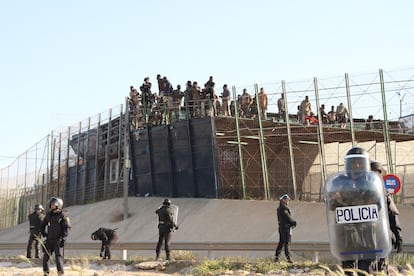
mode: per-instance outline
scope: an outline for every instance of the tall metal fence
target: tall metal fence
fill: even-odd
[[[88,118],[60,132],[52,132],[25,152],[17,157],[10,165],[0,170],[0,228],[7,228],[26,221],[28,214],[33,211],[33,206],[37,203],[45,204],[51,196],[58,196],[64,199],[65,206],[90,203],[122,195],[121,170],[118,165],[124,165],[121,152],[124,127],[120,118],[124,117],[123,105],[119,105],[93,117]],[[100,181],[94,181],[88,186],[83,184],[91,181],[85,179],[88,175],[93,179],[104,179]],[[95,177],[100,174],[103,177]],[[84,172],[88,169],[88,174]]]
[[[292,82],[282,81],[274,83],[265,83],[241,87],[233,87],[233,98],[240,97],[244,88],[254,95],[263,87],[269,98],[268,118],[275,124],[263,124],[263,120],[251,119],[236,120],[238,127],[222,126],[217,140],[222,141],[218,143],[222,177],[226,183],[223,187],[224,197],[243,198],[276,199],[281,192],[288,192],[298,200],[322,201],[324,182],[330,174],[343,170],[343,160],[348,149],[355,145],[361,145],[369,151],[371,158],[382,162],[389,173],[397,174],[402,180],[402,188],[397,197],[398,203],[413,203],[414,166],[413,151],[413,94],[414,68],[407,68],[399,70],[389,71],[380,70],[376,73],[348,75],[326,78],[314,78],[306,81]],[[316,118],[322,118],[319,107],[323,104],[326,112],[342,103],[347,107],[349,115],[346,123],[328,123],[320,121],[299,122],[295,115],[307,95]],[[284,95],[289,119],[278,113],[277,101]]]
[[[348,74],[325,78],[315,78],[303,81],[281,81],[233,87],[231,99],[234,103],[245,88],[254,98],[262,87],[266,91],[268,98],[267,118],[263,118],[252,105],[251,116],[225,116],[219,107],[209,115],[222,119],[220,124],[216,124],[216,134],[221,183],[221,195],[226,198],[255,198],[272,200],[282,191],[290,192],[297,200],[322,201],[323,185],[327,176],[343,169],[343,156],[352,145],[361,145],[369,150],[371,158],[382,162],[390,173],[396,174],[402,179],[403,187],[397,198],[400,203],[414,203],[414,155],[413,138],[414,90],[414,68],[405,68],[400,70],[382,71],[365,74]],[[0,170],[0,228],[10,227],[25,221],[35,203],[45,204],[50,195],[63,197],[66,206],[84,204],[122,196],[123,168],[129,162],[124,161],[125,127],[135,120],[127,104],[118,106],[60,131],[52,132],[21,155],[10,165]],[[326,112],[342,103],[348,108],[349,118],[346,123],[340,123],[298,122],[296,116],[298,109],[306,95],[309,99],[315,118],[321,118],[319,107],[324,104]],[[277,102],[283,93],[288,116],[284,118],[278,111]],[[192,118],[186,113],[188,105],[183,101],[179,117],[172,120],[187,120]],[[218,97],[223,91],[217,86],[215,92]],[[218,106],[221,102],[217,96],[213,103]],[[369,115],[373,117],[372,122],[367,122]]]

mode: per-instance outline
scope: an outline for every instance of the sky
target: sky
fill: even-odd
[[[0,147],[0,168],[7,166],[17,157],[54,130],[65,130],[69,126],[124,103],[131,84],[138,88],[147,75],[155,85],[156,74],[167,76],[174,86],[178,84],[184,85],[187,80],[195,80],[204,84],[212,74],[218,87],[225,83],[238,86],[260,82],[309,79],[318,76],[340,75],[346,72],[375,72],[380,68],[397,68],[413,65],[414,56],[412,28],[414,24],[414,1],[356,0],[341,1],[305,0],[278,1],[274,0],[218,0],[200,1],[188,0],[160,1],[123,0],[119,1],[98,0],[42,1],[16,0],[0,2],[0,93],[1,97],[0,108],[2,131]]]

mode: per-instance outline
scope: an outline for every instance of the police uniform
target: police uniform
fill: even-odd
[[[43,212],[42,214],[41,212],[42,209],[38,209],[41,211],[36,211],[36,210],[28,216],[29,222],[29,227],[30,235],[27,247],[27,258],[31,258],[31,250],[34,243],[35,254],[35,258],[39,258],[39,240],[41,237],[41,223],[44,218]]]
[[[62,204],[60,204],[59,209],[54,210],[50,210],[46,215],[44,219],[41,224],[41,230],[42,234],[46,237],[44,248],[43,265],[43,270],[47,276],[49,272],[49,266],[48,262],[52,254],[55,253],[56,265],[59,276],[60,275],[64,274],[64,245],[69,233],[71,227],[70,220],[66,212],[60,209]]]
[[[388,212],[389,223],[390,229],[392,233],[392,246],[393,244],[395,250],[399,253],[402,251],[402,242],[403,242],[401,233],[400,233],[402,229],[398,217],[399,213],[398,209],[393,201],[392,196],[388,193],[386,198],[387,202]],[[378,263],[374,262],[372,264],[374,270],[379,271],[384,271],[386,272],[387,267],[387,263],[386,258],[379,258]]]
[[[167,199],[165,199],[162,206],[155,211],[158,216],[158,223],[159,237],[158,242],[156,248],[156,257],[158,260],[162,244],[164,243],[166,255],[166,259],[170,261],[170,253],[169,244],[170,246],[171,232],[175,229],[179,229],[174,220],[173,212],[170,206],[171,202]]]
[[[400,224],[398,214],[399,216],[399,212],[390,194],[388,194],[387,197],[388,215],[390,227],[390,229],[393,234],[393,243],[394,247],[398,253],[401,252],[402,248],[402,242],[403,242],[401,233],[402,229]]]
[[[386,198],[386,203],[387,203],[389,227],[393,235],[392,239],[392,243],[398,254],[402,249],[402,238],[401,231],[402,229],[400,224],[398,214],[399,216],[399,211],[397,207],[394,202],[391,194],[387,193]],[[380,162],[373,160],[371,162],[371,170],[375,172],[379,173],[380,176],[384,176],[386,173]],[[387,265],[386,258],[380,258],[377,264],[375,261],[372,265],[374,270],[378,271],[382,271],[382,270],[386,272]]]
[[[400,224],[398,214],[399,216],[399,211],[396,205],[395,204],[391,194],[387,193],[386,196],[386,201],[388,209],[388,216],[390,229],[393,234],[392,242],[393,242],[394,247],[398,253],[401,252],[402,248],[402,237],[401,233],[402,229]],[[371,170],[375,172],[379,173],[380,176],[385,176],[386,172],[381,163],[375,160],[371,160]]]
[[[297,223],[293,218],[285,200],[289,200],[288,194],[285,194],[280,197],[280,204],[277,210],[277,214],[279,227],[279,242],[275,254],[275,261],[278,261],[281,252],[284,247],[286,260],[291,263],[292,261],[289,250],[289,243],[291,240],[291,228],[296,227]]]
[[[111,247],[118,239],[118,235],[116,231],[116,229],[103,228],[101,227],[90,236],[94,240],[101,240],[102,242],[101,248],[100,257],[103,257],[103,259],[111,259]]]

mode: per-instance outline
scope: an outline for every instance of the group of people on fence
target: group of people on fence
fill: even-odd
[[[175,89],[166,76],[162,77],[159,73],[157,76],[158,92],[153,94],[152,90],[153,88],[149,77],[145,77],[139,91],[131,84],[128,100],[131,123],[134,128],[143,128],[146,123],[153,125],[168,124],[180,120],[181,110],[185,111],[187,118],[191,118],[209,116],[236,116],[236,110],[239,117],[244,118],[256,118],[260,115],[261,119],[266,120],[269,101],[268,97],[263,87],[261,87],[258,93],[258,99],[244,88],[242,94],[237,95],[237,100],[231,100],[231,93],[227,84],[224,84],[220,95],[217,94],[213,77],[211,75],[202,89],[196,81],[187,81],[183,91],[181,85],[177,85]],[[319,109],[321,118],[323,124],[339,124],[344,128],[349,118],[348,108],[342,103],[337,106],[331,106],[331,111],[326,111],[323,103]],[[296,119],[299,124],[306,125],[318,124],[318,113],[313,111],[311,103],[307,94],[298,107]],[[286,122],[286,103],[283,92],[277,102],[279,119]]]
[[[223,89],[220,95],[217,94],[213,77],[211,75],[202,89],[196,81],[187,80],[185,89],[182,90],[181,85],[177,85],[175,90],[166,76],[162,77],[159,73],[157,76],[158,89],[158,93],[152,93],[152,84],[149,77],[145,77],[143,83],[139,88],[140,92],[131,84],[128,100],[131,123],[134,128],[143,128],[147,122],[152,125],[169,124],[180,119],[181,110],[185,109],[187,118],[224,115],[222,116],[235,116],[236,110],[235,108],[236,104],[234,100],[231,100],[231,93],[227,84],[223,84]],[[258,94],[259,103],[245,88],[240,96],[238,95],[237,103],[239,116],[245,118],[254,118],[258,116],[258,108],[263,119],[267,118],[268,99],[263,87]]]
[[[342,102],[337,106],[332,105],[330,111],[326,111],[325,104],[322,104],[319,109],[321,121],[322,124],[340,124],[341,128],[345,128],[347,123],[349,119],[349,113],[347,108]],[[296,116],[297,122],[303,125],[315,125],[319,123],[319,114],[314,112],[310,101],[307,94],[301,104],[297,106],[297,114]],[[279,116],[285,121],[286,112],[284,95],[282,94],[278,100],[278,104]]]

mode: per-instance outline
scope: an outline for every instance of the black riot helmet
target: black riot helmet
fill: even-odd
[[[63,207],[63,200],[61,198],[55,197],[51,197],[48,202],[48,207],[51,208],[51,204],[54,203],[57,207],[57,209],[62,209]]]
[[[372,171],[377,172],[381,175],[384,176],[385,174],[385,170],[380,162],[373,160],[372,160],[370,164],[371,168]]]
[[[349,176],[353,178],[358,177],[361,173],[370,171],[371,169],[370,163],[369,156],[368,152],[364,149],[359,147],[352,147],[347,153],[345,157],[345,169],[348,175]]]
[[[171,199],[170,201],[167,197],[165,200],[164,198],[163,205],[170,206],[171,204]]]
[[[44,211],[44,209],[42,205],[40,204],[35,204],[34,209],[36,211],[42,211],[40,212]]]

